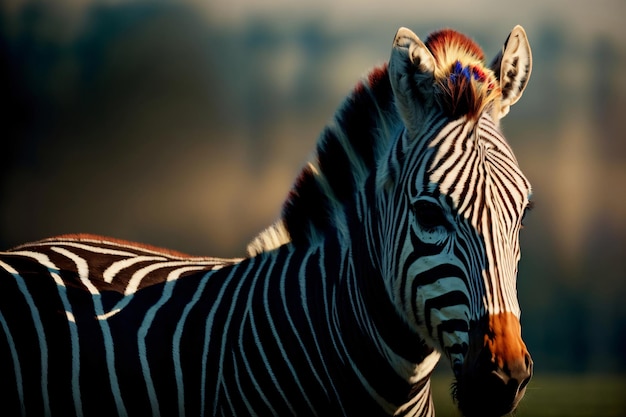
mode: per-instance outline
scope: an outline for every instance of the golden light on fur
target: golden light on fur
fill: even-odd
[[[491,103],[498,99],[501,94],[498,81],[493,71],[485,64],[483,51],[472,39],[460,33],[450,29],[445,29],[432,33],[426,40],[425,44],[432,54],[436,62],[434,74],[435,82],[439,90],[438,99],[445,111],[449,112],[452,117],[458,117],[465,115],[469,118],[476,118]]]

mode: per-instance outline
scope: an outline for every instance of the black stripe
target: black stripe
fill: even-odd
[[[431,318],[432,310],[440,310],[446,307],[460,305],[470,306],[470,302],[465,293],[457,290],[444,293],[439,296],[429,299],[425,303],[424,309],[425,313],[425,322],[427,327],[428,333],[432,335],[432,325]]]
[[[328,182],[333,192],[335,199],[340,202],[345,202],[354,197],[355,185],[354,174],[355,170],[342,144],[331,130],[326,129],[323,134],[317,149],[319,168]],[[329,198],[329,196],[324,197]]]

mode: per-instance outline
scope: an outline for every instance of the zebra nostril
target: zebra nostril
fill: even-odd
[[[526,385],[527,386],[531,379],[531,376],[528,376],[527,378],[523,380],[518,389],[518,393],[519,392],[525,389]]]
[[[510,376],[504,371],[501,369],[498,369],[491,371],[491,375],[492,375],[498,379],[502,384],[507,385],[508,385],[511,380]]]
[[[527,353],[525,356],[525,362],[526,368],[531,375],[532,375],[533,369],[533,362],[531,358],[530,354]]]

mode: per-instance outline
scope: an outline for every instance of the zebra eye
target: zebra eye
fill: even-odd
[[[423,229],[433,229],[439,226],[447,226],[447,220],[441,207],[433,202],[422,200],[420,200],[413,205],[413,210],[416,216],[418,222]]]

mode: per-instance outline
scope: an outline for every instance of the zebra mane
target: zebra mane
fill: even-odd
[[[435,78],[437,99],[445,112],[455,119],[464,115],[473,119],[480,115],[487,105],[493,102],[501,96],[500,85],[493,71],[485,65],[484,54],[481,48],[471,39],[465,35],[450,29],[443,29],[429,35],[425,43],[435,59],[436,63],[434,76]]]
[[[294,184],[283,206],[281,218],[275,223],[257,236],[248,246],[248,254],[252,256],[289,242],[307,244],[315,241],[332,228],[347,233],[346,204],[355,198],[357,186],[364,183],[386,149],[394,128],[400,123],[388,74],[388,64],[372,69],[367,77],[358,83],[320,135],[313,160],[304,167]],[[442,111],[455,118],[465,115],[475,117],[499,95],[499,84],[494,74],[484,63],[484,55],[480,47],[466,36],[450,29],[446,29],[431,33],[425,42],[437,63],[434,75],[434,93],[438,104]]]
[[[367,77],[360,81],[346,98],[330,123],[325,127],[318,140],[314,157],[301,171],[283,205],[281,219],[257,236],[248,246],[248,253],[252,255],[272,249],[290,241],[296,243],[311,243],[324,235],[326,231],[332,228],[347,233],[347,223],[344,210],[348,202],[355,198],[357,186],[363,183],[374,169],[381,153],[387,148],[388,131],[399,123],[399,117],[396,111],[386,64],[372,70]]]

